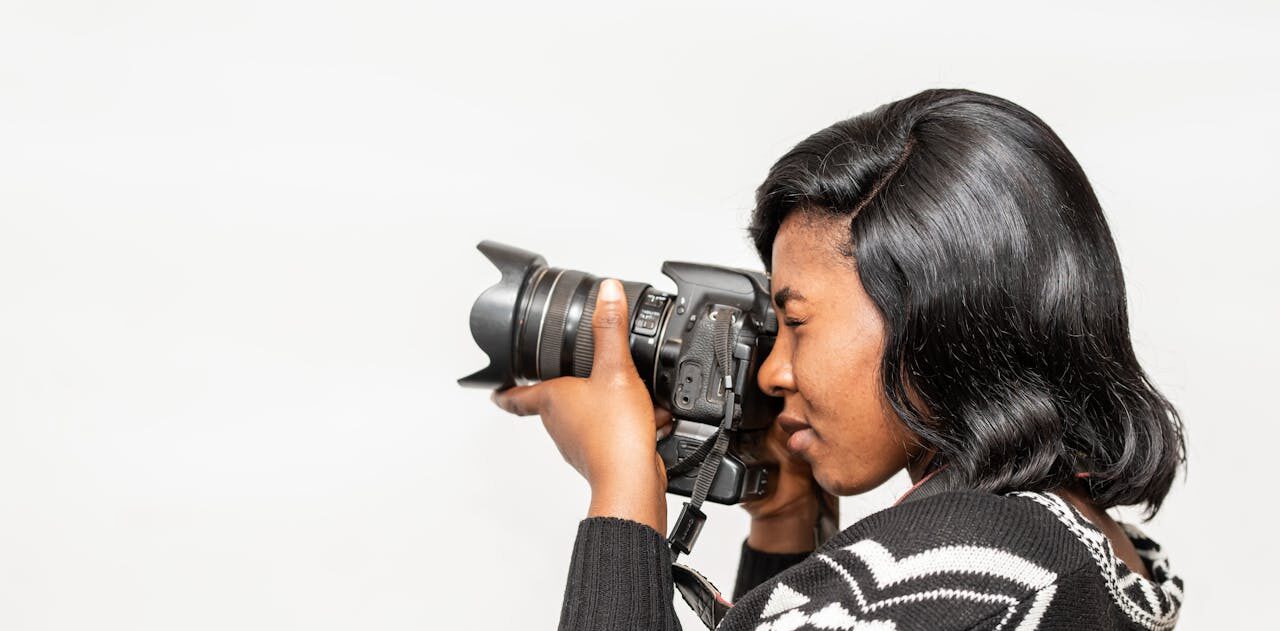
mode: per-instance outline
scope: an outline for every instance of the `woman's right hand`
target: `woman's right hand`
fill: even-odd
[[[773,491],[764,498],[746,501],[741,504],[751,517],[751,527],[747,544],[755,550],[774,553],[788,553],[807,552],[815,549],[814,529],[821,515],[826,526],[823,530],[832,531],[838,519],[838,501],[835,496],[822,490],[813,478],[810,466],[802,459],[793,457],[785,448],[787,435],[775,421],[770,426],[763,445],[766,459],[778,463],[779,467]]]

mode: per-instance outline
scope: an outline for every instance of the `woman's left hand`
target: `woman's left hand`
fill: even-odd
[[[664,463],[654,447],[659,430],[667,431],[672,418],[670,413],[654,404],[633,363],[629,345],[628,309],[621,282],[606,278],[599,291],[592,326],[594,334],[594,356],[590,377],[559,377],[529,386],[514,387],[493,393],[493,401],[506,411],[522,416],[538,414],[564,459],[587,479],[593,493],[589,516],[616,516],[645,523],[664,534],[666,521],[665,489],[667,484]]]

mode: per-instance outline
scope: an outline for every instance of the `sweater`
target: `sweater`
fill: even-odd
[[[919,484],[893,506],[867,516],[825,542],[813,553],[782,555],[755,551],[743,541],[732,604],[716,628],[728,631],[790,631],[806,629],[877,631],[904,630],[1173,629],[1183,600],[1183,581],[1173,573],[1163,549],[1133,524],[1120,523],[1141,556],[1151,579],[1129,570],[1114,551],[1108,538],[1069,503],[1053,493],[1016,492],[1000,495],[976,491],[940,491]],[[665,537],[646,524],[614,517],[590,517],[579,522],[558,628],[569,631],[680,630],[673,603],[672,557]]]

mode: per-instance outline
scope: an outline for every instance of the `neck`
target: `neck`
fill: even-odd
[[[946,465],[944,465],[927,473],[923,472],[928,463],[932,458],[932,454],[923,464],[913,465],[914,469],[909,467],[909,475],[913,483],[911,487],[898,498],[894,503],[895,506],[901,503],[914,493],[927,481],[936,474],[940,472]]]
[[[909,478],[913,484],[919,483],[926,473],[928,467],[937,451],[929,448],[929,450],[924,450],[914,458],[909,461],[907,467]]]

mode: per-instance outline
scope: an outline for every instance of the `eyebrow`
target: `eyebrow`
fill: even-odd
[[[778,311],[785,311],[786,304],[791,301],[805,301],[806,299],[801,293],[788,286],[780,290],[773,295],[773,300]]]

